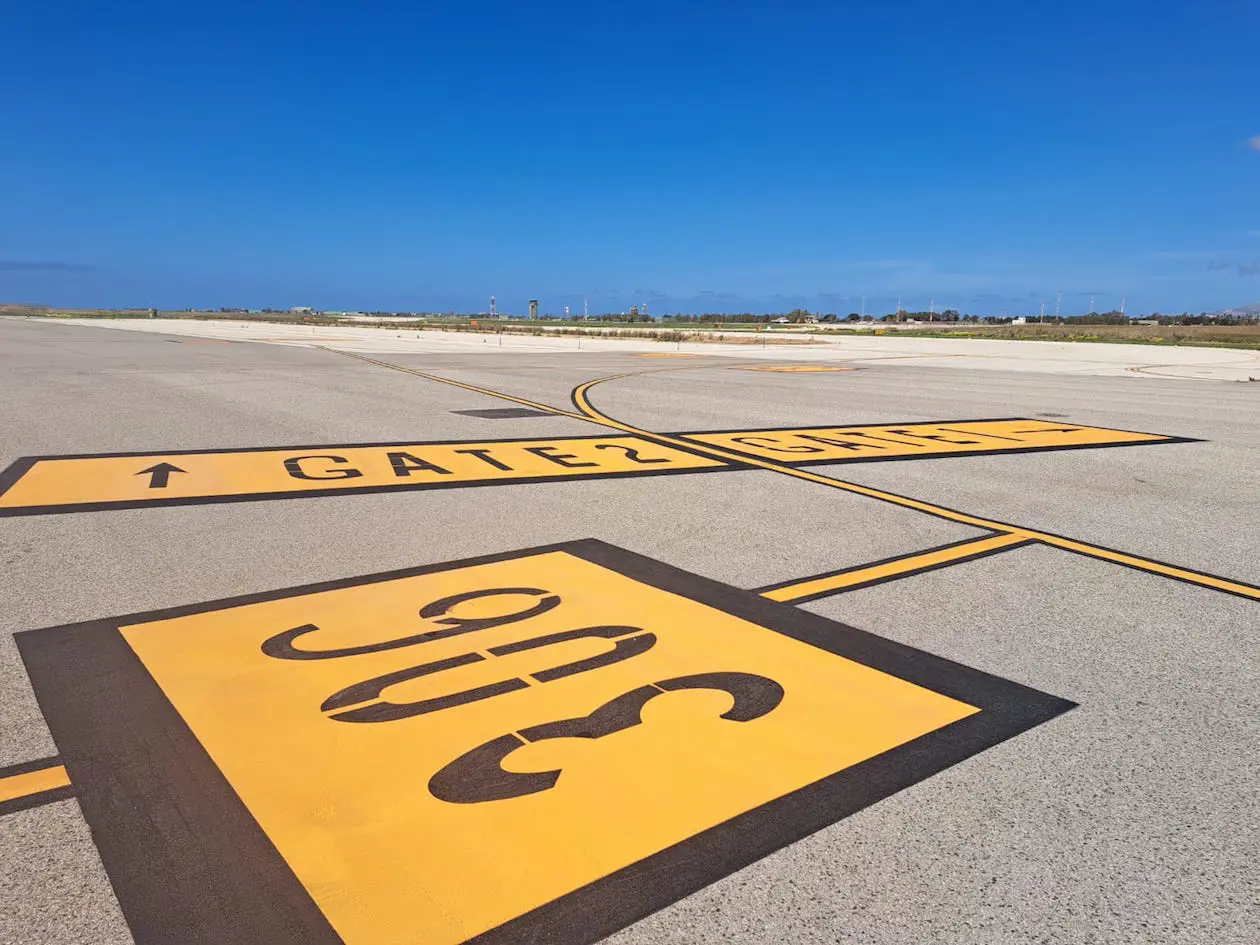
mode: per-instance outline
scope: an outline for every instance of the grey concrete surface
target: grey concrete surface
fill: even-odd
[[[74,943],[78,945],[129,945],[133,940],[75,800],[68,800],[0,817],[0,941],[0,945],[31,945],[47,943]]]
[[[747,868],[613,936],[618,945],[712,942],[1029,943],[1239,943],[1253,941],[1257,923],[1257,650],[1260,604],[1044,548],[1029,548],[812,603],[809,610],[1082,703],[1077,710],[952,768]],[[0,766],[46,756],[54,749],[9,635],[22,630],[592,536],[739,587],[753,587],[867,562],[975,535],[976,530],[769,472],[736,472],[0,518]],[[378,355],[392,362],[565,407],[574,384],[609,374],[669,368],[600,385],[592,395],[601,409],[626,422],[661,431],[1062,414],[1077,422],[1205,438],[1193,444],[819,467],[830,475],[1242,579],[1258,581],[1260,384],[951,370],[874,362],[837,374],[779,374],[742,371],[743,361],[642,359],[634,351],[485,353],[445,350]],[[324,352],[288,345],[191,343],[179,336],[0,319],[0,466],[34,454],[600,433],[598,426],[566,418],[483,420],[450,412],[504,405],[501,401]],[[75,802],[64,802],[0,818],[0,943],[127,942],[128,935]]]
[[[785,849],[620,934],[616,945],[703,940],[678,935],[677,929],[706,928],[706,940],[736,942],[1025,943],[1253,943],[1260,913],[1256,902],[1259,804],[1254,783],[1257,736],[1256,604],[1036,547],[804,605],[810,610],[1081,702],[1078,708]]]
[[[347,350],[377,353],[511,353],[536,355],[548,352],[678,352],[728,358],[749,358],[759,361],[801,360],[806,362],[934,360],[941,369],[1116,377],[1131,373],[1146,377],[1243,381],[1260,376],[1260,351],[1188,346],[1161,346],[951,338],[900,337],[894,328],[885,337],[849,335],[840,329],[810,334],[775,331],[760,336],[737,332],[706,334],[706,341],[671,343],[633,338],[581,337],[567,329],[541,323],[542,335],[510,335],[500,338],[484,334],[434,330],[412,331],[347,323],[324,327],[223,320],[192,321],[176,319],[100,319],[92,320],[61,320],[62,324],[141,332],[158,330],[185,335],[238,340],[251,339],[302,346],[324,342]],[[602,333],[605,329],[593,325],[584,331]]]
[[[822,474],[1014,524],[1041,529],[1253,583],[1260,582],[1260,511],[1260,384],[1165,382],[1157,386],[1121,379],[978,373],[959,385],[956,372],[897,365],[831,374],[767,374],[715,369],[677,371],[620,379],[591,390],[596,406],[645,429],[693,430],[937,420],[1019,416],[1202,439],[1207,442],[812,467]],[[729,404],[738,401],[741,423],[731,424]]]

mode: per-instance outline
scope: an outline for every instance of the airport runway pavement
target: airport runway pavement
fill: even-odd
[[[461,339],[372,346],[329,330],[273,343],[223,327],[178,325],[179,334],[0,319],[0,943],[344,942],[764,943],[1245,943],[1257,930],[1257,632],[1260,628],[1260,384],[1144,376],[1114,364],[962,365],[862,351],[840,356],[666,350],[644,343],[480,351]]]

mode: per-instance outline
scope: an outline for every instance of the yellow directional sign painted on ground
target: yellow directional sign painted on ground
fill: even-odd
[[[1051,421],[1023,419],[986,420],[844,426],[689,433],[687,439],[767,459],[797,463],[926,458],[965,454],[1050,450],[1166,442],[1185,442],[1182,438]]]
[[[702,445],[795,464],[894,460],[1003,452],[1182,442],[1182,438],[1039,420],[1005,419],[671,434],[669,443],[657,443],[648,436],[627,435],[480,441],[425,442],[36,457],[21,458],[0,474],[0,516],[294,497],[627,476],[679,474],[743,468],[737,457],[717,458],[700,451]],[[697,452],[675,445],[682,439],[696,442]]]
[[[347,943],[414,942],[454,945],[729,819],[978,710],[959,702],[560,552],[123,628],[123,635],[306,887]],[[417,901],[441,904],[416,916]]]
[[[375,945],[593,941],[689,892],[975,752],[1063,712],[1069,703],[591,540],[167,611],[19,634],[19,647],[138,944],[215,940]]]
[[[282,498],[290,496],[556,480],[590,477],[656,474],[726,468],[729,463],[634,436],[599,437],[307,447],[176,453],[35,458],[17,463],[2,478],[11,483],[0,494],[0,513],[71,510],[95,507],[123,507],[246,498]]]

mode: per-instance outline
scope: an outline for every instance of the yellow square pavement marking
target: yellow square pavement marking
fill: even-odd
[[[562,551],[549,552],[120,627],[123,636],[347,945],[455,945],[739,815],[979,711],[975,707]]]

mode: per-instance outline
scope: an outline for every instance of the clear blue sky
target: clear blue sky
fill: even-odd
[[[88,306],[215,306],[476,310],[495,294],[501,310],[521,312],[532,297],[546,310],[618,310],[646,301],[654,314],[678,311],[856,310],[864,293],[868,311],[948,306],[979,314],[1036,311],[1062,287],[1064,312],[1117,306],[1126,292],[1129,311],[1212,309],[1260,301],[1260,9],[1253,0],[1114,2],[793,2],[479,3],[75,2],[9,3],[0,32],[0,300]]]

